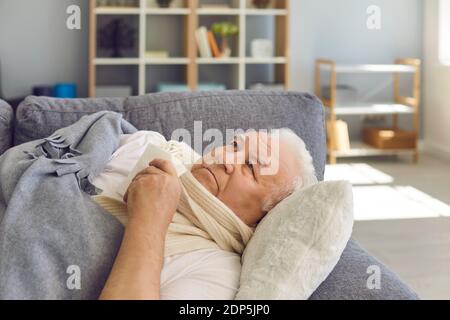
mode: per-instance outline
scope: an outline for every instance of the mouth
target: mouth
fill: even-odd
[[[213,178],[217,187],[217,192],[216,196],[217,196],[220,190],[219,184],[217,179],[215,175],[211,169],[205,166],[202,166],[202,168],[207,170]]]

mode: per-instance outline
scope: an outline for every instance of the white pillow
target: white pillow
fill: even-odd
[[[305,300],[309,298],[335,267],[352,233],[353,221],[353,200],[351,183],[343,181],[322,182],[307,188],[299,190],[284,200],[269,213],[258,226],[242,257],[243,261],[240,287],[236,300]]]

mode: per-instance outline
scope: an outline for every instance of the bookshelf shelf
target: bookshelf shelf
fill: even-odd
[[[239,64],[241,61],[241,59],[237,57],[232,57],[228,58],[197,58],[196,60],[198,64]]]
[[[130,7],[96,7],[94,11],[96,15],[138,15],[141,13],[140,8]]]
[[[240,15],[242,11],[240,9],[226,8],[216,8],[218,9],[212,8],[200,8],[197,10],[197,14],[200,15],[226,15],[230,16],[235,15]]]
[[[245,12],[246,15],[254,15],[273,16],[284,16],[288,14],[288,11],[284,9],[246,9]]]
[[[288,60],[286,57],[282,57],[264,58],[256,58],[248,57],[245,59],[245,63],[250,64],[284,64],[288,62]]]
[[[97,58],[93,61],[95,65],[138,65],[141,59],[137,58]]]
[[[189,15],[190,11],[188,8],[148,8],[144,11],[148,15]]]
[[[127,84],[118,73],[125,72],[127,81],[132,81],[133,92],[137,94],[145,94],[157,88],[159,82],[177,81],[181,89],[183,85],[194,91],[205,87],[218,88],[223,84],[228,89],[246,89],[255,81],[259,82],[259,74],[263,75],[267,84],[273,83],[289,89],[290,85],[289,27],[290,11],[290,0],[273,0],[269,9],[255,9],[249,0],[176,0],[170,8],[158,8],[153,0],[136,0],[138,7],[97,7],[97,0],[89,0],[90,9],[89,14],[89,96],[96,97],[96,85],[107,86],[110,78],[112,87],[117,81],[121,85]],[[231,21],[239,26],[239,34],[229,41],[233,56],[226,58],[206,58],[200,56],[196,36],[197,29],[203,25],[209,30],[214,22]],[[126,51],[125,58],[109,58],[110,51],[100,47],[97,38],[98,29],[107,25],[109,20],[121,17],[136,30],[135,48]],[[250,57],[249,49],[253,40],[263,38],[273,40],[274,57],[261,59]],[[148,56],[147,51],[153,51],[154,59]],[[220,50],[220,38],[216,37],[217,44]],[[96,72],[101,70],[102,76],[98,77]],[[213,7],[219,4],[230,7]]]
[[[177,57],[178,58],[172,57],[174,58],[145,58],[145,64],[150,65],[180,65],[189,64],[190,61],[189,58]]]

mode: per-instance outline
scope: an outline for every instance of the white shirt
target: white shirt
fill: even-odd
[[[239,282],[241,267],[241,260],[238,254],[220,250],[199,250],[169,257],[165,259],[161,277],[161,285],[160,296],[162,300],[233,300],[239,288]]]

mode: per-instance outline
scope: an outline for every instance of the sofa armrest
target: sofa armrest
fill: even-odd
[[[350,239],[337,265],[328,277],[310,298],[312,300],[415,300],[419,299],[416,293],[409,288],[396,274],[362,248],[355,240]],[[379,287],[374,287],[367,285],[372,283],[370,276],[375,268],[379,274]]]
[[[12,108],[9,104],[2,100],[0,100],[0,156],[8,149],[12,146],[13,131],[13,127],[14,113]]]

